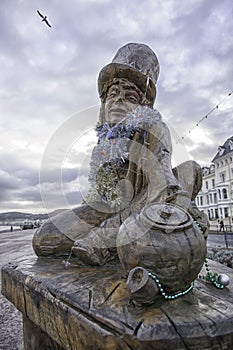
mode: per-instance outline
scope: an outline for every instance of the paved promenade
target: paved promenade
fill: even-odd
[[[22,323],[22,317],[20,312],[0,293],[0,350],[17,350],[22,349],[23,338]],[[16,259],[20,258],[24,259],[21,253],[23,247],[28,247],[28,251],[32,250],[31,243],[32,238],[34,230],[25,230],[23,231],[4,232],[0,232],[0,268],[7,263]],[[0,288],[1,286],[1,278],[0,280]]]

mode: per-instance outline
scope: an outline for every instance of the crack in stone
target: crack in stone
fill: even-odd
[[[165,310],[162,309],[162,310],[167,317],[174,329],[177,334],[185,347],[185,349],[189,350],[190,349],[185,342],[182,336],[179,332],[176,325],[170,317]]]
[[[27,310],[27,306],[25,292],[25,288],[23,288],[23,296],[24,304],[25,316],[28,318]]]
[[[101,305],[101,306],[107,302],[113,294],[119,287],[121,283],[118,283],[111,292],[110,292]]]
[[[89,290],[89,295],[88,306],[89,310],[91,308],[92,300],[92,290]]]
[[[134,333],[133,333],[136,337],[141,326],[144,321],[144,319],[142,319],[135,328]]]

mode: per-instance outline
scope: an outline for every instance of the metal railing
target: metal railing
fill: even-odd
[[[220,225],[216,225],[216,232],[218,233],[222,232],[226,232],[233,233],[233,225],[224,225],[224,226],[221,231]]]

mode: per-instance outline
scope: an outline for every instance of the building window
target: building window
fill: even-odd
[[[224,188],[222,191],[223,195],[223,199],[227,199],[228,197],[227,193],[227,189]]]
[[[229,140],[228,144],[230,148],[230,150],[233,150],[233,141],[231,140]]]
[[[220,146],[218,148],[218,152],[219,156],[223,155],[223,152],[224,154],[225,148]]]
[[[215,165],[213,163],[210,167],[210,173],[214,173],[215,171]]]
[[[218,213],[218,209],[216,207],[215,212],[215,218],[218,219],[219,218]]]
[[[226,172],[225,171],[220,173],[219,172],[220,182],[225,182],[226,180]]]
[[[202,207],[203,203],[203,198],[204,197],[200,196],[200,204]]]
[[[209,195],[210,204],[212,204],[212,194]]]
[[[215,188],[215,179],[212,179],[212,188]]]
[[[228,208],[226,207],[224,207],[224,216],[226,219],[229,215],[228,214]]]
[[[221,192],[219,188],[218,190],[218,195],[220,201],[221,199]]]
[[[206,181],[205,184],[206,189],[208,190],[208,181]]]
[[[214,193],[214,202],[216,205],[217,201],[217,195],[218,194]]]
[[[211,211],[211,219],[214,219],[214,212],[212,208]]]
[[[207,205],[209,205],[209,196],[208,195],[206,196],[207,200]]]

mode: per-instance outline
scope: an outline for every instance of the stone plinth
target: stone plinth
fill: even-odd
[[[213,261],[209,261],[210,269],[214,272],[225,273],[229,275],[231,280],[230,285],[223,290],[219,290],[210,284],[200,280],[196,281],[192,292],[176,300],[168,301],[159,298],[153,306],[147,307],[135,307],[130,301],[130,297],[126,283],[126,277],[121,269],[120,265],[91,268],[74,266],[66,269],[59,259],[44,259],[37,260],[36,256],[28,255],[15,262],[5,265],[2,270],[2,293],[23,313],[25,350],[53,349],[58,350],[66,349],[77,350],[96,350],[169,349],[179,350],[183,349],[204,350],[233,349],[233,270]]]

